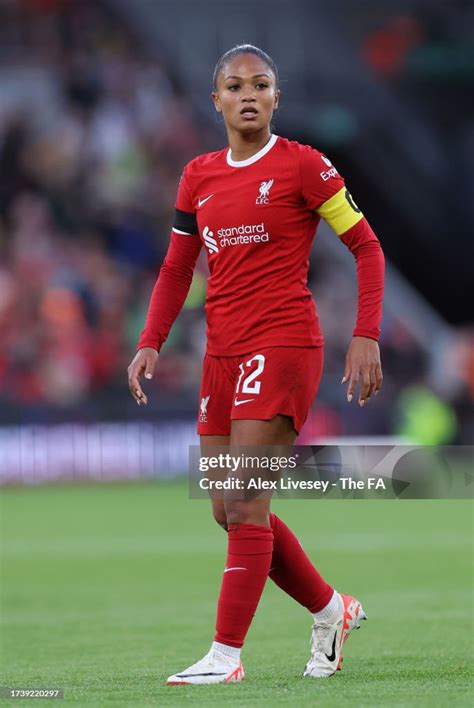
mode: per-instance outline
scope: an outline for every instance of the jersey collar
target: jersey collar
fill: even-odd
[[[275,144],[279,136],[272,134],[269,140],[264,147],[260,149],[257,153],[250,157],[245,160],[239,161],[234,161],[231,157],[231,148],[229,147],[226,157],[228,165],[232,167],[244,167],[252,164],[256,162],[269,152]]]

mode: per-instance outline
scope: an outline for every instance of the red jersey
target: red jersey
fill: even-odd
[[[376,248],[380,265],[381,248],[376,237],[346,189],[342,177],[323,154],[310,147],[273,135],[267,144],[251,158],[241,161],[232,161],[230,148],[196,157],[185,167],[178,190],[174,231],[181,240],[173,259],[172,272],[185,274],[180,265],[187,244],[195,263],[199,250],[195,239],[199,238],[207,253],[210,274],[206,302],[208,354],[219,356],[231,356],[270,346],[321,346],[323,340],[315,305],[307,283],[310,250],[321,215],[333,227],[352,251],[368,244]],[[382,272],[378,269],[375,282],[370,283],[361,307],[360,276],[358,324],[353,333],[378,339],[383,286],[383,261]],[[152,331],[160,328],[160,313],[151,307],[139,345],[159,347],[167,333]],[[178,313],[172,312],[164,329],[169,329],[171,319]],[[182,295],[189,272],[182,279]]]

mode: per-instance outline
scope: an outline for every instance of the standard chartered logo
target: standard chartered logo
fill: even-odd
[[[210,230],[208,226],[206,226],[203,231],[203,238],[205,243],[210,253],[216,253],[220,250],[217,245],[217,242],[214,237],[214,233]]]
[[[218,240],[216,240],[214,232],[206,225],[203,230],[203,240],[210,253],[218,253],[220,249],[225,247],[258,243],[265,243],[271,240],[263,222],[256,224],[235,226],[220,228],[217,232]]]

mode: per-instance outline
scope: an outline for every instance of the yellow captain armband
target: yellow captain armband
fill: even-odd
[[[336,194],[321,205],[316,211],[334,230],[339,235],[344,233],[365,217],[354,202],[348,190],[344,187],[336,193]]]

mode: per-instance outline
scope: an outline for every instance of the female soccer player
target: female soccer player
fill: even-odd
[[[315,149],[271,134],[270,121],[279,101],[278,72],[273,60],[258,47],[243,44],[226,52],[216,64],[212,97],[216,111],[223,115],[230,147],[197,157],[185,167],[178,189],[175,218],[169,248],[154,287],[144,329],[128,371],[130,391],[139,405],[148,403],[139,377],[152,378],[159,351],[185,300],[200,249],[206,248],[210,274],[206,301],[207,349],[203,366],[198,424],[202,450],[214,445],[292,445],[303,424],[318,388],[323,366],[323,341],[313,300],[306,285],[310,247],[320,218],[326,219],[354,255],[357,265],[358,291],[358,317],[346,358],[343,382],[348,384],[347,398],[350,403],[360,380],[359,405],[363,405],[381,388],[382,376],[378,343],[383,290],[384,262],[380,244],[331,161]],[[211,499],[215,520],[227,530],[228,550],[218,604],[215,640],[204,658],[168,679],[168,684],[211,684],[243,680],[240,652],[268,576],[313,615],[312,650],[303,676],[322,677],[334,674],[341,664],[343,643],[365,615],[360,603],[353,597],[336,592],[318,573],[290,529],[270,509],[269,499]]]

